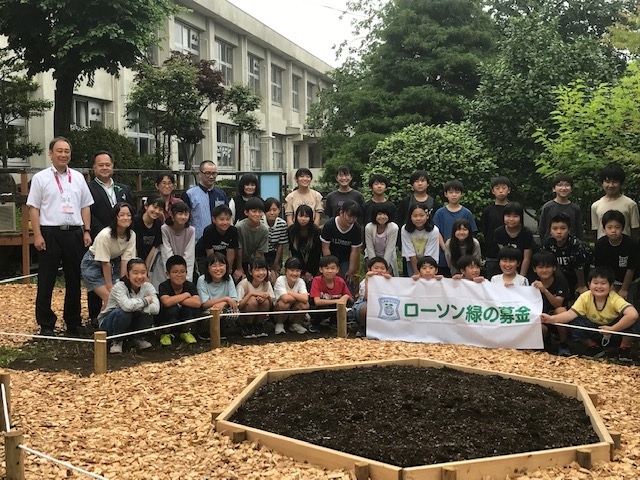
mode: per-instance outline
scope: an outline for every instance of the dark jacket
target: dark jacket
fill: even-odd
[[[112,205],[103,187],[93,179],[87,184],[94,200],[94,204],[90,206],[91,212],[91,235],[93,239],[102,229],[111,224],[111,219]],[[128,185],[114,182],[114,186],[116,198],[116,203],[123,202],[128,202],[131,206],[135,215],[135,200]]]

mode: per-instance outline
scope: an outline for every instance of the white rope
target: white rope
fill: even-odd
[[[107,336],[107,340],[111,340],[140,334],[149,332],[156,331],[183,325],[197,322],[206,319],[211,319],[211,314],[206,316],[200,317],[179,322],[160,326],[156,327],[152,327],[145,329],[128,332]]]
[[[4,384],[0,384],[0,386],[2,393],[3,406],[3,410],[5,421],[6,431],[9,432],[11,431],[9,414],[8,413],[8,409],[6,391],[5,386]]]
[[[36,276],[39,274],[35,273],[33,274],[32,274],[21,276],[11,278],[0,280],[0,284],[8,283],[19,280]]]
[[[39,339],[50,339],[64,341],[72,341],[79,342],[92,343],[95,341],[92,339],[81,338],[71,337],[47,336],[45,335],[29,334],[10,332],[0,332],[0,335],[19,337],[25,337]]]
[[[82,469],[71,464],[71,463],[59,460],[52,457],[43,453],[20,444],[18,447],[34,455],[41,457],[59,465],[63,466],[67,468],[83,474],[92,478],[102,480],[108,480],[107,478]]]
[[[582,330],[590,331],[604,335],[602,336],[613,335],[627,336],[631,337],[640,338],[640,334],[629,333],[617,331],[601,330],[603,329],[573,325],[569,323],[546,323],[545,325],[553,325]]]

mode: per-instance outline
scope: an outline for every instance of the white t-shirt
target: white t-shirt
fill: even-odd
[[[104,227],[97,235],[89,249],[94,256],[94,260],[102,262],[108,262],[119,257],[125,262],[136,256],[136,233],[131,229],[131,235],[129,240],[120,237],[114,238],[111,237],[111,227]]]
[[[276,300],[277,301],[281,296],[285,294],[289,291],[293,291],[295,293],[299,293],[308,294],[305,282],[302,278],[298,278],[296,282],[293,287],[289,287],[287,279],[285,275],[282,275],[277,278],[273,288]]]
[[[591,205],[591,214],[592,230],[597,230],[597,238],[604,236],[604,232],[602,224],[602,218],[605,213],[610,210],[617,210],[624,214],[625,220],[625,226],[622,233],[631,236],[631,230],[640,227],[640,218],[638,206],[636,202],[625,195],[622,195],[616,199],[610,202],[606,197],[603,197]]]
[[[517,273],[512,282],[514,286],[530,286],[527,278]],[[504,281],[503,274],[494,275],[491,279],[491,283],[495,283],[504,285]]]
[[[273,289],[270,282],[266,280],[259,285],[258,287],[254,287],[252,283],[248,279],[244,278],[236,287],[238,300],[242,300],[246,295],[247,293],[256,291],[263,292],[267,292],[271,298],[272,302],[275,302],[275,297]]]

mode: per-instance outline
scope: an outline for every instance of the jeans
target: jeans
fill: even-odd
[[[141,311],[131,312],[127,312],[116,306],[100,323],[100,328],[105,331],[106,331],[108,336],[139,330],[149,327],[153,324],[153,318],[152,316]]]

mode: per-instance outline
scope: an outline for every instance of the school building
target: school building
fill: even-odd
[[[190,10],[166,21],[160,35],[162,42],[152,53],[153,60],[161,64],[173,50],[190,53],[199,58],[215,59],[217,68],[222,70],[227,84],[242,82],[263,98],[258,114],[261,129],[259,133],[242,135],[241,171],[286,172],[291,184],[296,168],[307,167],[319,175],[323,162],[317,133],[308,128],[307,115],[320,90],[331,87],[332,81],[328,73],[332,67],[225,0],[183,0],[176,2]],[[141,154],[152,153],[155,147],[153,134],[144,125],[128,128],[124,105],[132,87],[133,72],[125,69],[118,78],[98,70],[93,86],[82,84],[74,91],[73,124],[78,128],[100,125],[120,130],[133,141]],[[238,145],[230,120],[211,106],[205,113],[205,138],[198,147],[194,164],[210,159],[216,162],[221,173],[235,173],[237,169]],[[26,130],[31,140],[40,143],[46,152],[26,160],[12,159],[10,167],[43,167],[49,164],[46,147],[53,136],[53,108],[42,117],[16,123],[15,127]],[[37,95],[54,100],[55,84],[49,72],[35,77],[41,87]],[[174,143],[171,168],[177,170],[184,168],[178,153],[178,146]]]

